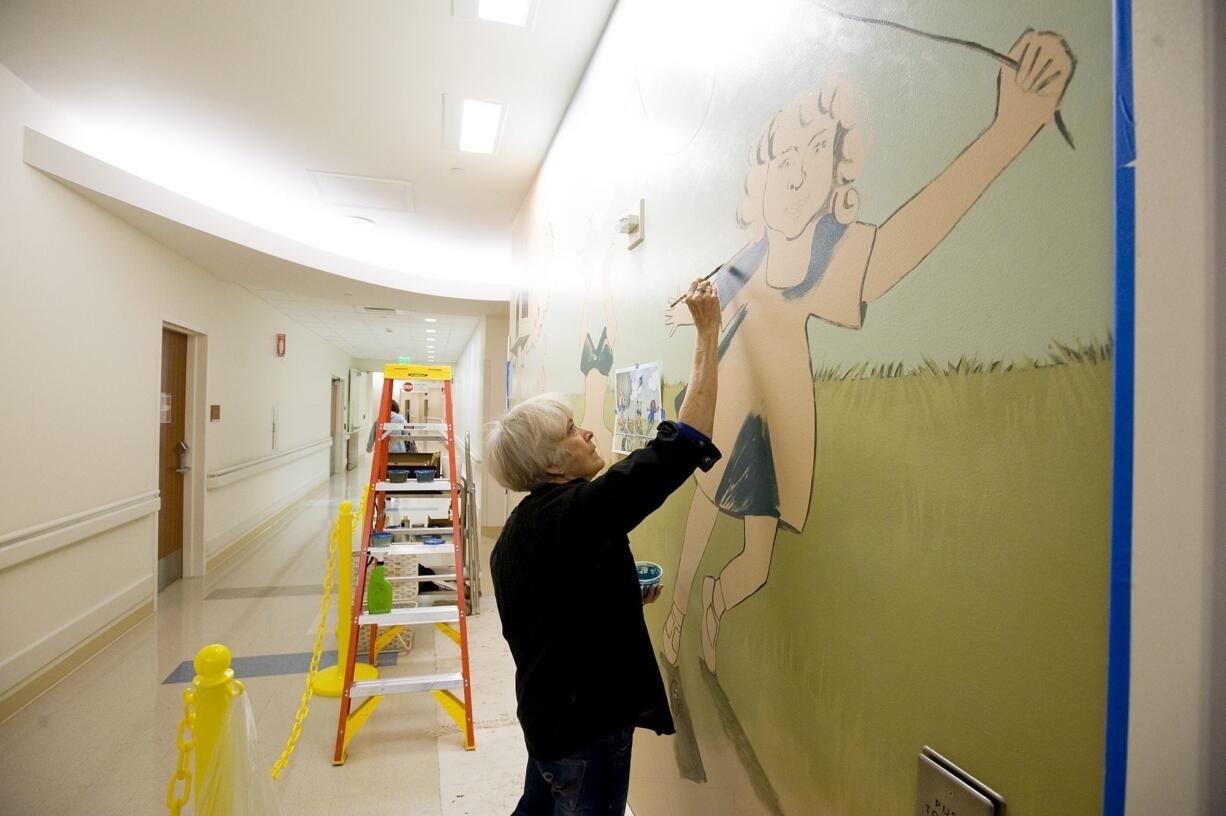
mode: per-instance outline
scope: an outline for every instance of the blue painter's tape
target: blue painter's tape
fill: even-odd
[[[1114,120],[1115,210],[1115,307],[1114,404],[1110,592],[1103,804],[1103,816],[1123,816],[1125,810],[1130,674],[1134,396],[1135,376],[1135,172],[1136,148],[1132,82],[1131,21],[1130,0],[1115,0]]]
[[[231,664],[236,679],[243,680],[250,678],[294,674],[305,674],[309,668],[311,652],[234,657]],[[173,684],[190,683],[196,674],[192,661],[183,661],[163,680],[161,684]],[[380,652],[378,665],[383,666],[395,665],[398,660],[398,653],[390,651]],[[322,667],[336,664],[337,652],[332,650],[322,652],[320,663]]]

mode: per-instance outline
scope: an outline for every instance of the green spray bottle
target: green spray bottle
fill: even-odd
[[[373,563],[373,568],[368,576],[366,593],[367,611],[372,614],[383,614],[391,611],[393,604],[393,589],[385,574],[385,567],[383,561],[368,555],[368,564]]]

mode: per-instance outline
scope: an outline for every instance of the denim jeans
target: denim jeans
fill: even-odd
[[[619,730],[600,738],[574,754],[560,759],[543,761],[528,757],[524,792],[512,816],[621,816],[625,813],[630,769],[633,728]]]

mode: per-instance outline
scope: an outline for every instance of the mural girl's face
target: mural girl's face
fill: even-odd
[[[763,204],[763,213],[767,227],[790,240],[800,236],[808,225],[816,219],[827,205],[833,186],[834,146],[837,124],[830,115],[821,115],[806,127],[785,113],[776,122],[771,135],[771,156],[767,168]]]
[[[566,478],[581,478],[589,480],[595,477],[603,468],[605,463],[600,455],[594,442],[594,434],[589,430],[578,427],[572,420],[568,429],[568,434],[561,443],[565,456],[562,466],[562,471]]]

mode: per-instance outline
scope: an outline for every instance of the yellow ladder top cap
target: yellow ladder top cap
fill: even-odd
[[[409,364],[387,364],[384,368],[384,380],[421,380],[450,381],[452,377],[452,371],[450,366],[433,366]]]

